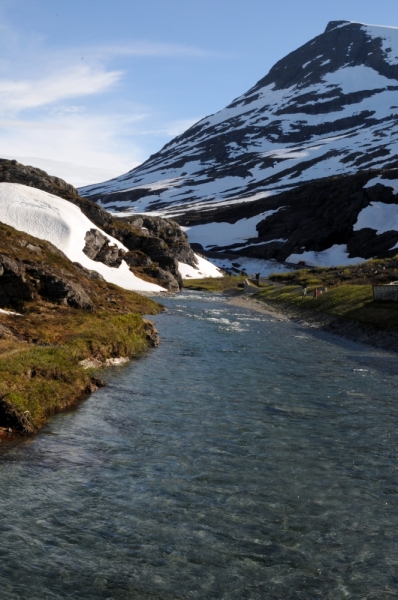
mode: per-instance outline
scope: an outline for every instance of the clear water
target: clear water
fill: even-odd
[[[398,596],[398,453],[397,356],[307,330],[293,323],[273,321],[266,316],[231,306],[211,295],[186,293],[166,301],[169,311],[155,318],[162,338],[161,346],[139,361],[105,371],[109,386],[99,391],[75,411],[55,417],[41,435],[18,444],[1,444],[0,485],[1,508],[0,599],[186,599],[190,598],[255,599],[384,599]]]

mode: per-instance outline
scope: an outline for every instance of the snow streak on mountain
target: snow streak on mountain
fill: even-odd
[[[139,167],[120,177],[104,183],[83,188],[80,193],[91,198],[113,212],[152,212],[171,217],[193,214],[200,215],[200,223],[220,221],[214,214],[226,207],[253,203],[253,209],[243,216],[259,221],[276,212],[283,207],[259,202],[321,178],[353,174],[371,169],[398,167],[398,28],[383,27],[336,20],[328,24],[325,32],[281,60],[251,89],[218,113],[203,119],[169,143]],[[276,242],[284,243],[286,237],[277,235]],[[209,243],[221,245],[217,240],[216,233]],[[257,235],[254,222],[252,236]]]

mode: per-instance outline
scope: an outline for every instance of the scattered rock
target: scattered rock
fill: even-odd
[[[159,346],[160,341],[159,338],[159,334],[157,330],[152,322],[146,319],[142,319],[145,325],[145,329],[147,337],[152,346],[155,347]]]
[[[1,427],[13,430],[19,433],[26,434],[32,433],[35,431],[29,411],[22,412],[18,411],[14,406],[3,397],[0,397],[0,423]]]

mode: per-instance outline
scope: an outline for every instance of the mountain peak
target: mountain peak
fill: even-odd
[[[203,222],[211,222],[216,210],[224,210],[226,206],[265,202],[262,211],[267,211],[266,199],[324,177],[352,175],[358,172],[398,166],[398,29],[341,20],[329,22],[325,31],[276,63],[265,77],[222,110],[201,120],[181,135],[175,138],[144,163],[127,174],[112,181],[83,189],[81,193],[94,199],[114,212],[135,209],[139,212],[156,211],[163,215],[178,216],[195,211]],[[255,214],[250,210],[250,219]]]
[[[340,20],[338,21],[330,21],[327,26],[324,33],[327,33],[334,30],[345,26],[351,23],[350,21]]]

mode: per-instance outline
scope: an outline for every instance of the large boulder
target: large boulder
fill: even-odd
[[[29,273],[35,277],[38,282],[38,292],[41,297],[51,302],[68,305],[74,308],[92,310],[94,306],[90,298],[81,285],[78,284],[59,274],[54,274],[43,269],[31,267],[27,269]]]
[[[124,251],[114,244],[111,245],[107,237],[97,229],[91,229],[86,233],[85,240],[85,246],[82,251],[91,259],[102,263],[110,267],[119,267],[121,263],[125,253]]]

